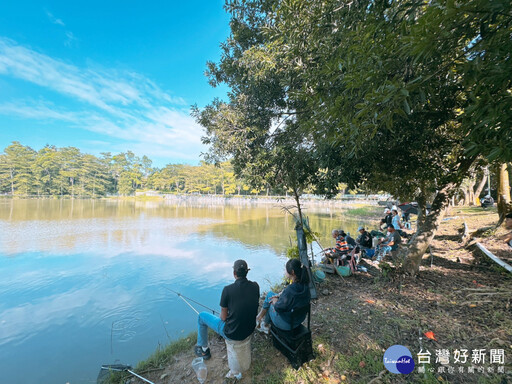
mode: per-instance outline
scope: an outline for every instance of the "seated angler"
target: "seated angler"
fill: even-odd
[[[345,233],[345,230],[340,230],[340,239],[343,238],[347,244],[348,248],[346,256],[341,256],[339,260],[339,265],[345,265],[348,263],[350,264],[352,257],[355,257],[354,263],[354,267],[359,262],[360,254],[361,249],[358,247],[355,239],[351,237],[349,233]]]
[[[410,210],[407,210],[402,213],[402,220],[406,229],[411,229],[410,214],[411,214]]]
[[[328,261],[338,266],[340,261],[345,258],[349,251],[349,247],[345,237],[341,235],[340,231],[335,229],[331,232],[334,239],[335,237],[336,243],[335,247],[327,250],[326,255],[329,260]]]
[[[392,225],[392,213],[391,209],[387,208],[384,211],[385,216],[380,222],[380,228],[383,229],[387,228],[390,225]]]
[[[252,334],[256,326],[255,319],[257,313],[259,302],[259,287],[257,283],[251,281],[246,278],[249,269],[245,260],[238,260],[234,262],[233,271],[233,275],[235,282],[224,287],[220,301],[221,311],[220,318],[208,312],[201,312],[198,317],[198,333],[197,344],[194,351],[197,357],[202,357],[206,360],[212,356],[208,345],[208,328],[210,328],[225,339],[239,341],[244,340]]]
[[[324,255],[325,253],[325,258],[321,261],[324,263],[328,264],[332,264],[337,257],[336,252],[336,247],[330,247],[323,250]],[[333,229],[331,235],[332,233],[332,238],[337,242],[338,236],[339,238],[339,232],[337,229]]]
[[[365,230],[364,226],[360,226],[357,231],[361,234],[357,237],[356,242],[363,250],[372,248],[372,241],[373,239],[370,233]]]
[[[307,306],[310,302],[311,297],[309,289],[309,279],[306,267],[302,266],[299,259],[290,259],[286,264],[286,277],[292,280],[292,284],[288,286],[279,294],[272,292],[268,293],[264,302],[261,310],[256,319],[256,321],[259,325],[257,329],[265,333],[269,332],[271,322],[278,328],[284,330],[290,330],[295,328],[301,324],[306,317],[305,313],[303,317],[294,318],[294,324],[291,323],[291,310]]]
[[[355,239],[353,239],[350,235],[350,234],[345,233],[344,230],[340,230],[340,236],[344,238],[347,243],[349,247],[349,248],[353,248],[357,246]]]
[[[400,219],[400,217],[397,210],[392,210],[392,224],[395,229],[399,234],[399,235],[403,237],[407,237],[407,234],[402,230],[405,228],[403,224]]]
[[[380,262],[389,252],[396,250],[401,242],[401,238],[399,234],[391,224],[387,229],[387,234],[385,238],[378,244],[375,251],[376,257],[376,261]]]

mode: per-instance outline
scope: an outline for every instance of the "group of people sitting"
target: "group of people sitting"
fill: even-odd
[[[354,240],[350,235],[345,233],[343,230],[333,229],[332,232],[332,236],[335,241],[335,246],[331,248],[328,248],[323,251],[325,255],[322,261],[325,264],[331,264],[337,267],[341,265],[344,265],[352,261],[352,257],[354,257],[354,251],[358,244],[357,240]],[[370,243],[372,241],[370,235]]]
[[[389,253],[396,250],[402,242],[402,238],[407,238],[409,235],[403,230],[412,228],[409,221],[409,215],[404,215],[405,223],[402,223],[397,207],[393,206],[392,208],[386,208],[384,211],[385,217],[380,222],[380,229],[386,229],[386,233],[384,237],[381,237],[373,252],[373,257],[378,263]],[[372,255],[372,252],[367,250],[366,255]]]
[[[208,344],[208,327],[227,340],[243,341],[249,337],[255,329],[268,334],[271,324],[278,328],[286,331],[294,329],[305,320],[306,314],[292,319],[292,311],[309,305],[311,298],[309,287],[309,277],[306,267],[297,259],[290,259],[286,264],[286,277],[292,282],[280,293],[269,292],[266,297],[258,314],[260,292],[258,283],[247,280],[248,266],[244,260],[236,260],[233,267],[233,275],[235,282],[223,288],[220,302],[221,312],[219,317],[207,312],[201,312],[198,317],[198,336],[195,351],[196,356],[202,357],[206,360],[212,356]],[[387,209],[381,223],[386,226],[387,232],[386,236],[381,238],[373,250],[373,235],[362,226],[358,228],[359,236],[354,240],[350,235],[342,230],[333,230],[332,235],[336,242],[335,247],[324,250],[326,255],[324,262],[341,265],[357,254],[365,255],[379,261],[388,253],[398,248],[401,241],[401,233],[403,228],[400,224],[397,211]],[[506,219],[506,228],[512,228],[512,214],[507,214]],[[512,247],[512,232],[502,237]],[[230,371],[226,377],[233,377],[238,374]]]
[[[404,213],[403,217],[404,221],[403,223],[399,214],[398,215],[398,210],[396,206],[391,207],[393,208],[386,208],[384,211],[385,216],[380,222],[381,228],[386,228],[392,225],[399,234],[403,237],[407,237],[407,234],[402,230],[407,229],[411,228],[409,220],[409,215]]]
[[[196,356],[201,357],[206,360],[210,358],[211,354],[208,342],[208,328],[210,328],[226,340],[243,341],[250,337],[255,329],[268,334],[271,324],[280,329],[285,331],[294,329],[304,321],[307,314],[300,316],[294,316],[292,321],[292,311],[309,305],[311,298],[309,287],[309,277],[306,267],[302,265],[300,259],[290,259],[286,264],[286,277],[292,282],[280,293],[269,292],[264,301],[260,312],[258,314],[260,292],[258,284],[247,279],[248,267],[245,260],[236,260],[233,267],[233,275],[235,282],[225,287],[222,292],[220,302],[221,312],[219,317],[207,312],[201,312],[198,317],[198,334],[197,343],[194,350]],[[233,372],[229,371],[226,377],[236,377],[242,372]]]
[[[333,229],[332,236],[336,242],[335,247],[324,249],[325,256],[321,263],[328,264],[332,264],[336,267],[343,265],[354,265],[354,259],[358,262],[361,256],[379,262],[389,253],[397,249],[401,242],[403,237],[407,237],[407,233],[403,230],[407,227],[401,221],[397,210],[386,208],[385,213],[385,217],[380,221],[381,229],[386,229],[385,235],[378,231],[375,231],[375,235],[381,235],[374,249],[373,239],[373,235],[362,226],[358,227],[359,236],[355,240],[343,230]]]

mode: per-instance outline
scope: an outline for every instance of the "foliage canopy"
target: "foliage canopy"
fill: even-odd
[[[384,190],[402,199],[416,200],[424,207],[426,200],[433,200],[432,213],[410,247],[420,258],[433,236],[444,206],[480,155],[492,161],[507,161],[511,159],[512,133],[510,122],[512,111],[511,66],[512,4],[505,0],[432,1],[350,0],[232,0],[226,2],[226,10],[231,13],[231,36],[222,44],[223,54],[219,63],[208,63],[208,75],[212,85],[226,83],[231,89],[228,101],[215,100],[202,111],[196,108],[193,113],[206,130],[205,142],[211,145],[210,158],[217,160],[231,157],[236,172],[250,177],[256,182],[283,183],[298,192],[311,183],[318,192],[331,195],[340,182],[374,191]]]

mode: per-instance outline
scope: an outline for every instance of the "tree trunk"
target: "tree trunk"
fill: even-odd
[[[13,169],[10,169],[10,173],[11,187],[11,196],[14,196],[14,173]]]
[[[469,157],[462,160],[455,172],[459,175],[453,178],[459,181],[448,183],[435,195],[430,212],[424,219],[418,215],[418,228],[416,232],[409,243],[403,267],[405,272],[413,276],[418,273],[423,256],[435,235],[440,223],[443,219],[451,197],[459,188],[464,175],[475,161],[475,157]],[[422,190],[418,199],[419,206],[426,204],[426,200],[425,195]]]
[[[426,209],[426,201],[425,194],[423,193],[419,193],[421,194],[417,197],[418,209],[417,226],[417,230],[422,226],[425,219],[426,213],[425,215]]]
[[[497,227],[502,224],[507,213],[512,211],[509,177],[507,166],[507,162],[500,165],[498,172],[498,198],[497,205],[499,217],[499,221]]]
[[[429,214],[422,221],[410,242],[403,268],[405,272],[413,276],[417,274],[423,257],[435,235],[440,223],[443,218],[450,199],[450,195],[455,191],[457,187],[455,184],[451,183],[444,187],[436,196],[432,204],[432,208]],[[418,216],[418,221],[421,219]]]
[[[305,234],[303,229],[302,222],[297,224],[295,228],[297,235],[297,242],[299,253],[299,258],[302,264],[302,265],[306,267],[309,278],[309,287],[311,298],[314,299],[318,297],[317,295],[316,288],[313,278],[311,268],[311,264],[307,254],[307,244]]]
[[[485,172],[484,172],[481,180],[475,191],[474,195],[474,199],[473,204],[475,205],[479,205],[477,201],[479,198],[482,191],[485,186],[487,180],[487,176]]]
[[[92,196],[94,199],[95,197],[95,191],[96,177],[94,177],[93,181]]]
[[[475,176],[474,171],[472,171],[470,177],[468,185],[468,198],[467,205],[474,205],[475,197],[474,187],[476,183],[476,179]]]
[[[466,188],[462,188],[462,192],[464,193],[464,205],[470,205],[469,196],[468,190]]]
[[[303,222],[302,213],[300,203],[300,198],[298,190],[295,188],[293,188],[293,192],[295,200],[296,200],[299,217],[300,223],[302,227]]]

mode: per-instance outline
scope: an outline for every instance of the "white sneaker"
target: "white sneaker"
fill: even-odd
[[[270,326],[267,326],[265,322],[263,320],[258,324],[256,329],[260,332],[262,332],[268,335],[269,333]]]
[[[234,372],[230,370],[226,375],[225,378],[231,379],[232,378],[239,380],[243,379],[242,378],[242,373],[234,373]]]

